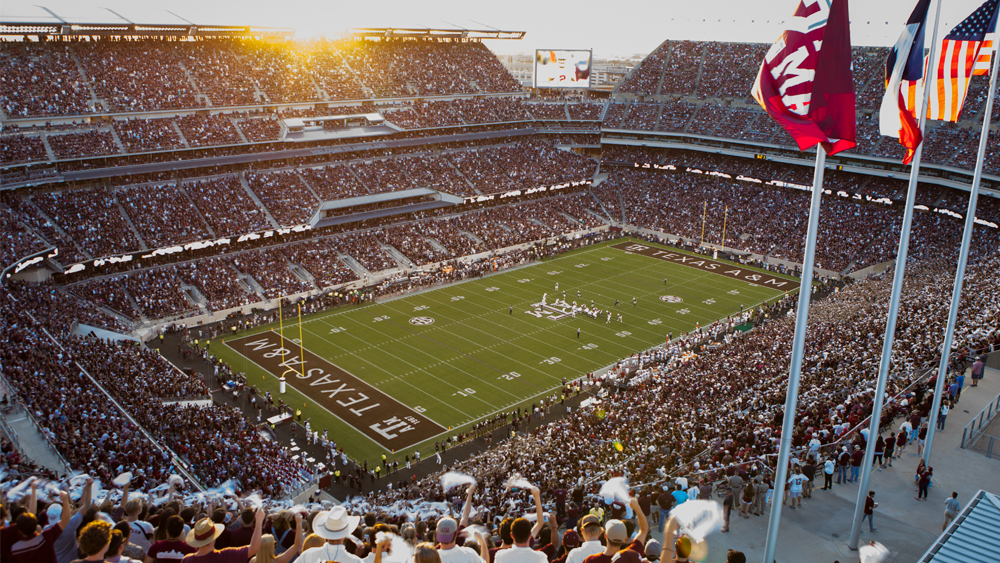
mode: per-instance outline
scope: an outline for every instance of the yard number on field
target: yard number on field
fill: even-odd
[[[559,271],[550,271],[546,273],[549,275],[557,275],[563,272]]]
[[[460,390],[455,393],[453,393],[453,396],[463,396],[463,397],[471,395],[476,393],[475,389],[469,388],[465,388],[464,390]]]
[[[510,381],[521,377],[520,373],[514,372],[509,372],[511,373],[504,374],[498,377],[498,379],[502,379]]]
[[[631,332],[627,331],[621,331],[616,333],[616,336],[623,337],[627,337],[631,335]]]
[[[490,292],[498,291],[501,289],[498,287],[488,287],[490,288],[485,288],[485,291]]]
[[[458,296],[453,296],[450,300],[454,302],[464,300],[465,298],[465,297],[460,295]]]
[[[649,321],[648,320],[648,324],[653,325],[658,325],[662,324],[662,320],[658,318],[657,319],[653,319]]]
[[[588,350],[592,350],[598,348],[598,345],[594,343],[588,343],[581,347],[581,349]]]
[[[342,327],[333,327],[330,329],[330,333],[333,334],[343,332],[347,331],[346,330],[346,328]]]
[[[561,359],[557,357],[549,357],[551,358],[546,358],[539,362],[540,364],[544,364],[553,365],[557,363],[561,362]]]
[[[690,310],[686,308],[685,308],[677,311],[678,314],[685,315],[690,313]]]
[[[386,315],[384,316],[375,317],[373,320],[373,322],[378,322],[388,320],[390,319],[390,317]]]
[[[420,311],[429,309],[429,306],[425,305],[419,305],[421,306],[417,306],[412,310],[416,311]]]
[[[716,303],[716,302],[714,299],[710,298],[703,301],[703,303],[707,305],[712,305]]]
[[[740,292],[736,289],[734,289],[730,291],[729,290],[728,294],[733,295],[738,295],[739,293]]]
[[[532,280],[528,278],[526,278],[517,280],[519,282],[517,283],[522,283],[522,284],[531,282]]]

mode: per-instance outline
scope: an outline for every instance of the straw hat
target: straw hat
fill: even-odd
[[[313,532],[323,538],[329,540],[343,539],[350,535],[358,525],[360,521],[360,516],[351,516],[344,507],[338,506],[329,511],[321,512],[317,515],[313,521]]]
[[[203,518],[197,522],[187,535],[185,540],[187,544],[194,548],[198,548],[208,545],[221,535],[225,527],[223,524],[214,524],[212,520],[208,518]]]

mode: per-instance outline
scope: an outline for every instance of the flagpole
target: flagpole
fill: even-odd
[[[807,237],[795,322],[795,329],[781,433],[774,488],[775,492],[769,517],[764,562],[769,563],[774,560],[778,530],[783,503],[778,503],[777,498],[784,492],[784,484],[787,480],[787,469],[795,423],[798,390],[807,328],[808,313],[810,304],[814,257],[818,230],[826,152],[821,145],[817,145],[813,190],[808,222]]]
[[[976,164],[966,216],[960,253],[956,271],[949,317],[943,345],[931,410],[929,416],[930,422],[927,433],[923,459],[926,465],[930,467],[930,457],[936,426],[936,417],[939,412],[945,378],[947,371],[960,302],[964,275],[968,259],[975,222],[975,213],[988,140],[992,109],[996,87],[997,77],[1000,67],[998,52],[994,49],[988,95]]]
[[[849,549],[857,550],[865,502],[868,497],[870,476],[871,476],[875,444],[879,435],[879,430],[891,355],[902,288],[905,275],[909,237],[911,228],[923,146],[923,142],[917,146],[911,166],[908,190],[895,265],[892,289],[879,369],[864,458],[861,466],[860,481],[849,543]],[[938,29],[940,18],[941,0],[937,0],[937,8],[933,27],[929,71],[924,80],[923,97],[918,111],[920,131],[925,131],[926,118],[929,95],[928,78],[936,75],[938,65],[936,60]]]

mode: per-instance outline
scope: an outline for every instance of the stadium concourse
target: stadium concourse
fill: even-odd
[[[462,524],[481,524],[487,546],[512,545],[502,521],[535,511],[527,492],[503,487],[514,472],[540,488],[539,503],[553,516],[535,535],[551,561],[574,543],[573,527],[588,513],[610,518],[626,510],[597,494],[606,479],[625,474],[669,561],[671,544],[662,534],[668,506],[689,496],[745,499],[751,512],[766,510],[776,461],[795,304],[787,297],[623,358],[598,375],[581,373],[531,408],[497,413],[420,452],[391,452],[382,460],[356,459],[277,396],[252,386],[239,367],[221,362],[206,340],[278,321],[278,303],[290,319],[299,303],[309,314],[426,290],[527,265],[628,233],[679,248],[798,275],[811,171],[789,147],[792,143],[747,97],[764,46],[666,41],[612,91],[560,95],[525,91],[480,41],[354,40],[313,44],[210,37],[186,42],[145,36],[83,42],[64,37],[46,42],[0,42],[0,157],[3,293],[0,332],[4,420],[30,419],[33,434],[5,437],[3,452],[4,525],[30,511],[43,524],[65,520],[56,561],[67,562],[87,553],[103,518],[122,523],[130,541],[111,544],[137,560],[156,555],[154,541],[173,538],[205,516],[229,525],[228,545],[254,545],[262,527],[285,549],[301,549],[294,513],[304,513],[303,528],[333,540],[331,497],[363,522],[344,549],[371,558],[378,531],[391,527],[412,543],[427,539],[448,545],[451,523],[438,516],[472,506]],[[861,143],[827,174],[816,261],[824,277],[814,292],[793,446],[803,471],[819,484],[827,458],[851,466],[869,438],[860,430],[870,411],[902,213],[897,147],[873,132],[884,49],[854,48]],[[957,429],[1000,390],[995,369],[972,390],[976,358],[1000,350],[1000,202],[997,198],[1000,146],[992,138],[947,384],[959,391],[939,442],[929,509],[910,498],[915,445],[901,439],[894,466],[876,474],[878,536],[902,561],[914,559],[933,541],[948,492],[970,499],[976,483],[996,483],[989,462],[955,446]],[[890,440],[905,420],[915,431],[938,420],[929,410],[961,230],[976,136],[969,130],[986,97],[975,81],[962,122],[929,131],[913,229],[882,436]],[[837,484],[785,514],[779,561],[852,559],[842,548],[857,487]],[[374,138],[348,123],[324,137],[293,143],[283,137],[282,119],[374,114],[389,124]],[[710,561],[722,561],[728,548],[758,554],[767,525],[732,511],[724,534],[710,536]],[[445,469],[475,476],[476,489],[441,489]],[[62,517],[54,483],[81,472],[92,478],[76,476]],[[43,467],[30,453],[50,447],[58,461]],[[13,524],[2,529],[4,551],[21,537]],[[16,545],[2,560],[29,561]],[[267,518],[254,529],[254,507],[262,504]],[[127,494],[113,483],[129,472]],[[575,541],[594,538],[590,526]]]

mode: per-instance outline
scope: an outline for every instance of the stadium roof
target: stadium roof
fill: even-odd
[[[356,37],[375,38],[379,37],[386,38],[419,38],[442,39],[498,39],[519,40],[524,38],[526,31],[506,31],[497,29],[487,30],[457,29],[405,28],[383,28],[365,27],[351,29],[350,34]]]
[[[82,37],[103,36],[138,36],[142,37],[157,36],[200,37],[292,37],[296,31],[292,28],[248,26],[162,24],[111,23],[35,22],[18,22],[0,21],[0,36],[60,36],[67,37],[78,36]]]
[[[980,489],[964,508],[919,561],[919,563],[994,563],[1000,560],[1000,535],[996,534],[1000,527],[1000,497]]]

